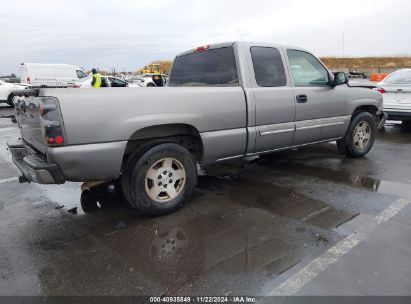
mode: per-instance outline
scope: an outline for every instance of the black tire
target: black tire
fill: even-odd
[[[182,146],[172,143],[164,143],[152,147],[139,157],[133,157],[125,169],[124,181],[122,182],[129,184],[122,189],[128,192],[124,194],[131,206],[136,209],[140,213],[151,216],[157,216],[171,213],[181,208],[186,200],[190,197],[196,185],[197,179],[197,170],[195,160],[190,152]],[[177,196],[173,198],[170,196],[169,200],[157,201],[150,197],[146,189],[148,181],[147,176],[149,170],[157,163],[166,158],[173,159],[173,166],[178,163],[184,171],[185,175],[184,179],[171,183],[172,187],[181,183],[177,192]],[[157,198],[164,193],[162,191]],[[162,186],[166,187],[165,182]],[[164,192],[167,196],[167,192]]]
[[[152,83],[148,83],[147,86],[148,87],[156,87],[156,85]]]
[[[16,96],[13,94],[11,94],[8,96],[7,103],[10,107],[14,107],[13,98]]]
[[[358,158],[363,156],[367,154],[371,149],[375,141],[376,131],[376,120],[375,116],[368,112],[359,112],[354,115],[352,119],[346,134],[345,137],[337,141],[337,147],[339,151],[349,157]],[[369,125],[365,128],[369,128],[369,138],[363,148],[359,148],[357,144],[354,137],[354,133],[358,125],[359,126],[366,126],[367,123]]]
[[[402,126],[408,129],[411,128],[411,121],[409,120],[402,120]]]
[[[97,203],[98,201],[98,197],[91,192],[92,191],[86,190],[81,193],[81,195],[80,199],[82,210],[86,213],[92,213],[97,211],[100,209]]]

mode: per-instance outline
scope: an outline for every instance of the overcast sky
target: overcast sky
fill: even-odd
[[[339,1],[315,0],[271,0],[118,0],[114,1],[74,0],[0,0],[0,75],[13,72],[18,74],[20,62],[65,63],[77,65],[88,69],[92,67],[134,70],[153,60],[172,59],[176,53],[201,45],[223,41],[246,40],[272,42],[296,45],[312,50],[318,56],[341,56],[343,52],[343,31],[345,39],[344,56],[389,55],[411,55],[411,1],[403,0],[343,0]]]

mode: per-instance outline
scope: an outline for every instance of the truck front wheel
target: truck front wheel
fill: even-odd
[[[128,192],[125,196],[128,198],[130,204],[141,213],[152,216],[157,216],[171,213],[182,207],[184,203],[192,193],[195,187],[197,180],[197,172],[195,160],[189,151],[183,147],[179,145],[171,143],[164,143],[156,146],[145,152],[142,156],[131,161],[126,170],[130,170],[126,175],[128,184],[126,188]]]
[[[367,154],[371,149],[374,143],[376,134],[376,119],[371,113],[367,112],[360,112],[355,115],[352,119],[349,127],[345,137],[337,141],[337,145],[338,149],[341,153],[345,154],[350,157],[356,158],[361,157]]]

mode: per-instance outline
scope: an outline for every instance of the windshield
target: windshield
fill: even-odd
[[[77,78],[80,78],[78,79],[82,78],[87,77],[87,74],[85,73],[81,70],[76,70]]]
[[[197,52],[181,56],[176,58],[171,72],[169,86],[237,86],[239,83],[236,66],[234,51],[232,47],[226,47],[224,48],[212,49],[207,51]]]
[[[78,83],[83,83],[89,81],[91,81],[92,76],[90,75],[89,75],[85,77],[77,80],[73,82]]]
[[[393,84],[411,84],[411,69],[409,70],[400,70],[393,73],[384,80],[384,83]]]

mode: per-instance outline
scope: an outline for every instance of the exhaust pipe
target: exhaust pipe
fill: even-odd
[[[107,182],[105,181],[87,181],[82,184],[81,189],[82,193],[84,191],[91,191],[91,189],[95,187],[103,184]]]

